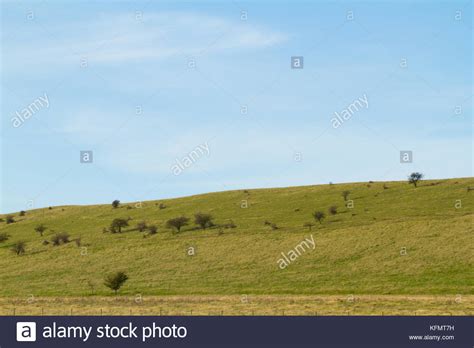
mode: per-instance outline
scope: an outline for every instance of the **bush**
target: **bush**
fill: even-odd
[[[6,233],[0,233],[0,242],[3,242],[8,240],[10,236]]]
[[[323,219],[325,218],[325,214],[323,212],[319,211],[315,211],[313,214],[314,219],[318,221],[321,225]]]
[[[19,216],[25,216],[26,214],[26,212],[22,210],[21,212],[20,210]]]
[[[197,213],[196,215],[195,213],[195,221],[194,219],[195,224],[199,225],[202,229],[206,229],[206,227],[212,227],[213,225],[212,219],[213,219],[212,215],[208,214],[201,213]]]
[[[111,289],[112,290],[117,294],[117,292],[128,279],[129,279],[127,275],[123,272],[115,272],[117,273],[110,274],[105,277],[104,281],[104,285]]]
[[[66,244],[70,242],[69,238],[70,238],[69,234],[64,232],[62,233],[58,233],[54,235],[51,239],[51,241],[54,246],[58,246],[62,244]]]
[[[313,226],[316,226],[312,223],[308,222],[303,225],[303,226],[308,228],[309,230],[310,231],[311,231]]]
[[[337,206],[333,205],[334,206],[330,206],[328,210],[329,214],[334,215],[338,214],[337,213]]]
[[[25,253],[26,249],[26,242],[22,241],[17,241],[19,242],[14,243],[11,248],[12,252],[16,253],[16,255],[21,255]]]
[[[11,215],[7,215],[5,219],[6,223],[6,224],[10,224],[15,222],[14,218],[15,217]]]
[[[41,225],[37,225],[34,230],[38,233],[41,235],[39,236],[43,236],[44,231],[47,229],[43,224],[39,224]]]
[[[161,210],[166,208],[167,206],[165,204],[161,203],[159,205],[159,209]]]
[[[122,228],[125,227],[129,226],[128,221],[128,220],[120,218],[117,218],[113,220],[110,226],[110,231],[113,233],[120,233],[122,232]]]
[[[118,200],[114,200],[112,203],[112,207],[114,208],[118,208],[120,204],[120,201]]]
[[[342,192],[342,195],[344,199],[344,201],[347,201],[348,197],[350,193],[350,191],[346,190]]]
[[[147,225],[145,221],[142,221],[137,224],[137,229],[139,232],[143,232],[147,229]]]
[[[181,228],[189,224],[189,218],[185,217],[186,216],[182,216],[180,217],[174,218],[169,220],[166,222],[166,226],[169,228],[175,229],[178,232],[180,232]]]
[[[155,225],[152,225],[148,226],[148,231],[149,235],[153,235],[157,233],[157,227]]]
[[[276,230],[280,228],[274,223],[272,223],[271,226],[272,230]]]

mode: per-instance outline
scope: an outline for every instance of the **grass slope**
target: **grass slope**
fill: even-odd
[[[474,178],[423,181],[417,189],[405,182],[359,183],[221,192],[167,200],[143,202],[140,208],[131,203],[114,210],[110,205],[58,207],[29,211],[22,218],[15,214],[16,222],[12,224],[0,223],[0,233],[6,232],[11,236],[9,240],[0,244],[0,297],[33,296],[105,296],[113,293],[103,285],[104,274],[119,270],[127,272],[130,278],[121,290],[120,294],[167,295],[208,295],[271,294],[326,295],[362,294],[387,295],[470,295],[474,294],[473,213],[474,203],[473,192],[466,189],[474,186]],[[226,229],[219,235],[219,227],[200,231],[191,225],[176,235],[164,226],[168,219],[184,214],[190,217],[197,212],[212,213],[216,224],[234,222],[238,228]],[[307,251],[284,270],[278,268],[277,259],[312,234],[316,243],[315,250]],[[42,240],[52,238],[53,231],[69,233],[72,238],[81,237],[83,248],[71,243],[61,246],[43,245]],[[311,232],[303,224],[314,220],[311,215],[316,209],[326,211],[331,204],[339,206],[339,214],[326,218],[321,225],[316,223]],[[116,217],[131,218],[131,227],[119,234],[103,233],[103,229]],[[127,231],[141,220],[158,226],[158,234],[145,238],[139,231]],[[27,242],[27,253],[19,257],[10,251],[11,245],[19,239]],[[355,208],[347,209],[340,193],[348,189]],[[40,222],[49,227],[42,238],[33,230]],[[265,219],[278,225],[278,231],[264,225]],[[188,247],[195,247],[195,256],[188,256]],[[240,208],[243,200],[248,201],[248,208]],[[159,209],[158,203],[163,203],[168,207]],[[458,199],[463,207],[454,207]]]

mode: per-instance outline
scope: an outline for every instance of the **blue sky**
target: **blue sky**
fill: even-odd
[[[112,2],[2,1],[1,127],[2,213],[56,205],[109,203],[113,200],[141,201],[223,190],[378,180],[404,180],[411,171],[421,171],[429,178],[472,177],[472,3],[468,1],[431,2],[423,1],[318,2],[278,1]],[[331,120],[364,95],[369,106],[357,108],[341,126],[334,129]],[[15,113],[22,113],[34,102],[38,107],[14,128]],[[192,157],[192,163],[176,176],[172,169],[176,163]],[[291,69],[291,56],[304,56],[304,69]],[[413,163],[400,163],[400,151],[413,151]],[[80,151],[93,151],[93,163],[80,163]],[[208,153],[195,150],[207,143]],[[49,103],[37,104],[41,96]]]

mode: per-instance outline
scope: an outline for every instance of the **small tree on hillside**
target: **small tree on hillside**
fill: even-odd
[[[174,218],[167,221],[166,224],[167,227],[176,229],[177,232],[180,232],[181,228],[189,224],[189,218],[185,217],[186,216],[182,216],[180,217]]]
[[[336,215],[337,213],[337,206],[333,205],[334,206],[330,206],[328,210],[329,214],[332,215]]]
[[[17,241],[19,242],[14,243],[11,248],[12,252],[16,253],[16,255],[20,255],[25,253],[26,249],[26,242],[22,241]]]
[[[14,216],[12,215],[7,215],[5,218],[6,224],[10,224],[15,222]]]
[[[120,201],[118,200],[114,200],[112,203],[112,207],[114,208],[118,208],[120,204]]]
[[[44,231],[48,228],[42,224],[39,225],[37,225],[34,230],[38,233],[41,235],[39,236],[43,236]]]
[[[195,215],[195,223],[201,227],[203,229],[212,225],[213,224],[212,221],[213,217],[210,214],[198,213],[196,214]]]
[[[22,211],[24,210],[20,211],[19,216],[21,216],[21,217],[26,215],[26,211]]]
[[[304,224],[304,227],[306,227],[310,230],[308,231],[311,231],[313,226],[315,226],[313,223],[309,222],[308,222]]]
[[[416,189],[418,183],[424,176],[423,174],[418,172],[414,172],[413,174],[412,172],[408,178],[408,182],[409,184],[413,184]]]
[[[113,233],[120,233],[122,232],[122,228],[125,227],[129,226],[127,219],[117,218],[113,220],[110,226],[110,231]]]
[[[66,244],[70,242],[70,238],[69,234],[65,232],[55,234],[51,239],[51,243],[52,242],[54,246],[58,246],[62,244]]]
[[[9,235],[6,233],[0,233],[0,243],[8,240],[9,239]]]
[[[127,275],[123,272],[115,272],[117,273],[110,274],[105,277],[104,281],[104,285],[111,289],[112,290],[117,294],[117,292],[128,279],[129,279]]]
[[[346,190],[342,192],[342,196],[344,199],[344,201],[347,201],[348,197],[350,193],[350,191]]]
[[[147,229],[147,225],[145,221],[142,221],[137,224],[137,229],[139,232],[143,232]]]
[[[323,218],[324,220],[325,216],[324,212],[319,211],[315,211],[313,214],[314,219],[318,221],[321,225]]]

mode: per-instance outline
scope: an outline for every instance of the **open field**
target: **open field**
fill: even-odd
[[[367,295],[356,296],[286,295],[244,295],[206,296],[148,296],[142,297],[138,295],[134,297],[66,297],[56,298],[52,297],[32,298],[0,298],[0,315],[157,315],[297,315],[451,315],[472,315],[474,311],[474,296],[419,296]]]
[[[416,188],[404,182],[359,183],[221,192],[167,200],[123,204],[115,210],[111,205],[57,207],[27,211],[25,215],[13,214],[16,222],[9,224],[0,221],[0,233],[8,233],[11,237],[0,245],[0,313],[9,312],[15,302],[18,314],[34,313],[42,307],[47,314],[73,308],[73,314],[88,314],[103,308],[104,313],[129,314],[130,306],[124,307],[125,313],[116,304],[139,295],[144,297],[143,303],[132,308],[132,312],[154,314],[161,310],[172,313],[192,311],[196,314],[222,311],[226,314],[259,313],[284,310],[291,314],[304,314],[308,312],[371,314],[375,313],[402,314],[408,311],[430,314],[473,314],[474,256],[473,198],[474,178],[459,179],[424,181]],[[190,217],[196,212],[211,213],[216,227],[201,230],[192,223],[179,233],[174,233],[165,226],[168,219],[183,215]],[[111,291],[103,285],[104,275],[117,271],[124,271],[130,276],[116,299]],[[278,260],[302,241],[313,236],[315,248],[306,250],[284,269],[280,269]],[[72,239],[81,238],[80,246],[73,242],[61,246],[44,245],[56,232],[68,232]],[[114,218],[128,218],[130,226],[121,233],[102,232]],[[134,227],[140,220],[158,226],[158,234],[146,237]],[[17,257],[10,249],[15,241],[26,240],[26,254]],[[316,210],[324,211],[327,215],[320,225],[311,215]],[[48,228],[42,238],[34,229],[40,222]],[[244,305],[239,299],[244,293],[255,299]],[[339,207],[336,215],[327,214],[331,205]],[[362,300],[351,303],[345,300],[350,294]],[[349,189],[349,203],[345,202],[341,193]],[[38,302],[24,304],[32,295]],[[311,230],[303,225],[308,222],[315,223]],[[274,230],[265,221],[277,225]],[[462,301],[455,301],[456,296],[461,296]]]

